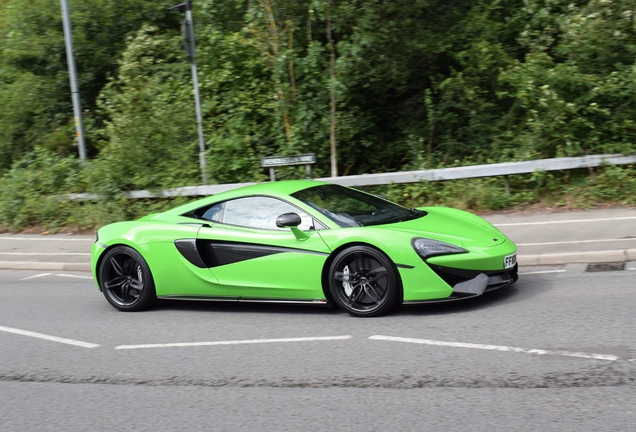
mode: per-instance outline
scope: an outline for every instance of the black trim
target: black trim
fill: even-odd
[[[189,261],[192,264],[199,268],[206,268],[208,267],[201,257],[199,253],[198,248],[196,243],[196,239],[179,239],[174,241],[175,246],[185,259]]]
[[[220,296],[214,297],[216,296],[182,295],[164,295],[162,296],[157,296],[158,299],[175,300],[180,300],[203,301],[223,301],[238,302],[239,298],[231,296],[226,297]]]
[[[330,254],[308,250],[292,248],[248,243],[219,241],[200,239],[179,239],[174,242],[177,249],[189,262],[199,268],[210,268],[227,265],[244,261],[281,253],[301,253],[323,256],[327,256]]]
[[[416,267],[414,266],[404,264],[395,264],[397,268],[412,269]]]
[[[208,267],[216,267],[235,263],[281,253],[304,253],[325,256],[329,254],[307,250],[256,244],[233,242],[227,242],[203,240],[198,240],[198,246],[200,251],[204,249],[206,252],[207,263]]]
[[[246,297],[242,297],[237,301],[247,303],[269,303],[292,304],[306,304],[327,305],[329,302],[325,299],[291,299],[269,298],[258,298]]]
[[[452,287],[457,283],[475,278],[481,273],[488,275],[492,282],[497,279],[493,277],[499,276],[507,282],[502,282],[504,285],[510,283],[509,280],[515,282],[518,278],[518,265],[516,264],[513,268],[506,270],[493,270],[489,271],[483,270],[470,270],[447,267],[427,263],[432,270],[449,285]],[[491,290],[490,285],[496,285],[491,282],[486,290],[487,291]]]
[[[228,242],[197,239],[179,239],[174,242],[177,249],[190,263],[199,268],[211,268],[235,263],[280,253],[302,253],[329,256],[325,253],[306,250],[282,247],[235,242]]]
[[[205,222],[178,222],[179,225],[190,225],[209,228],[212,226],[209,223]]]
[[[178,295],[167,295],[163,296],[158,296],[157,299],[172,300],[208,301],[242,302],[245,303],[267,303],[290,304],[301,304],[324,305],[329,305],[328,301],[325,299],[288,299],[266,298],[250,298],[228,297],[200,296]]]

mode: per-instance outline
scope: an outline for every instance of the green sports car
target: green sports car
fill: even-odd
[[[379,316],[399,305],[447,301],[474,297],[517,281],[516,245],[500,231],[477,215],[451,208],[431,207],[408,209],[371,194],[333,184],[308,180],[265,183],[224,192],[160,213],[152,214],[135,221],[113,223],[99,229],[92,250],[92,268],[96,283],[111,305],[122,311],[138,311],[151,307],[157,298],[228,301],[333,304],[355,316]]]

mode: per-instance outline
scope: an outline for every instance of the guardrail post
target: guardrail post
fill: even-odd
[[[505,182],[505,192],[508,196],[510,193],[510,186],[508,174],[504,176]]]

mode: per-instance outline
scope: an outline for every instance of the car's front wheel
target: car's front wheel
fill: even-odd
[[[135,250],[126,246],[117,246],[107,251],[100,263],[98,274],[100,286],[104,295],[109,303],[117,309],[123,311],[138,311],[146,309],[153,305],[156,299],[156,295],[154,283],[149,267],[143,257]]]
[[[353,316],[364,317],[378,316],[388,312],[397,305],[401,293],[399,278],[395,266],[388,257],[376,249],[366,246],[352,246],[340,252],[332,262],[329,273],[329,289],[335,303],[341,308]]]

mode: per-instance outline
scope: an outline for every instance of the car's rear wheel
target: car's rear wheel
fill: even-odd
[[[107,251],[101,261],[98,274],[100,286],[108,302],[117,309],[123,311],[138,311],[146,309],[152,306],[156,299],[156,295],[154,283],[149,267],[143,257],[135,250],[126,246],[117,246]]]
[[[332,262],[329,273],[329,289],[335,303],[350,314],[359,317],[369,317],[378,316],[388,312],[396,306],[399,300],[400,292],[400,284],[396,268],[389,258],[381,252],[368,246],[352,246],[340,252]]]

